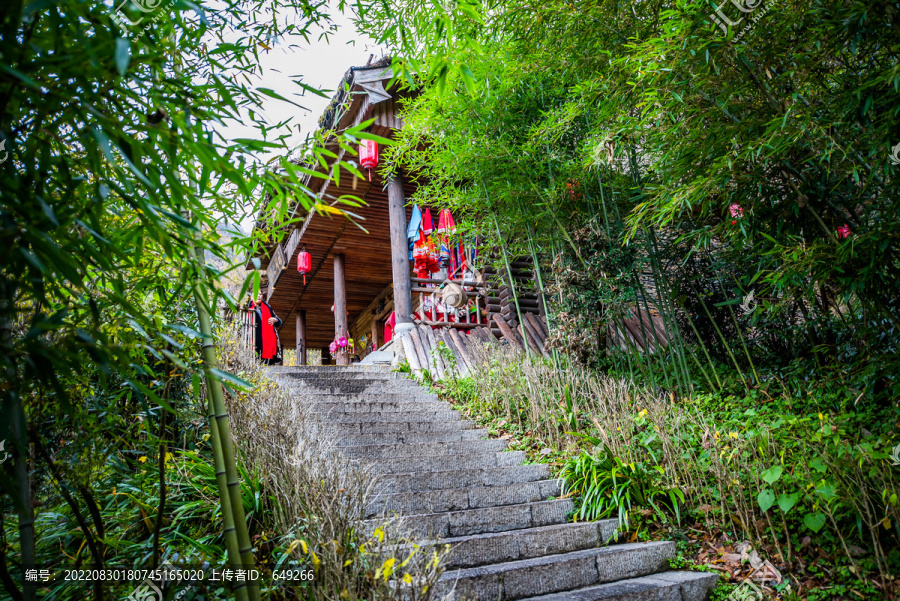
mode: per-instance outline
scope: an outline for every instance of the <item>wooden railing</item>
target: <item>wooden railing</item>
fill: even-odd
[[[490,290],[486,284],[473,281],[463,281],[457,271],[450,275],[449,280],[463,288],[469,297],[465,308],[456,309],[446,306],[442,300],[442,290],[441,285],[448,281],[444,279],[410,277],[411,285],[411,294],[418,295],[418,302],[414,302],[414,312],[420,316],[414,323],[432,326],[440,326],[461,329],[475,328],[481,326],[488,326],[490,314],[482,315],[482,309],[488,312],[488,307],[485,301],[486,297],[497,293]],[[426,306],[430,302],[432,319],[426,319]],[[474,315],[470,308],[473,303],[475,308]],[[460,309],[464,314],[463,318],[458,316]],[[443,319],[435,319],[439,314],[443,314]],[[452,312],[455,321],[449,320]]]
[[[248,348],[253,348],[255,344],[255,316],[253,310],[248,306],[240,306],[237,311],[232,311],[229,307],[225,306],[222,311],[223,318],[226,323],[235,324],[239,331],[239,338],[242,345]]]

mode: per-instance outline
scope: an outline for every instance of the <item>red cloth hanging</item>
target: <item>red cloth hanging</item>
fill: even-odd
[[[425,235],[429,235],[433,232],[434,228],[433,220],[431,214],[430,209],[426,208],[422,218],[422,229]]]
[[[278,348],[277,342],[277,338],[274,327],[268,321],[272,316],[269,307],[265,302],[260,305],[262,344],[262,350],[261,355],[262,359],[270,359],[276,356]]]
[[[395,314],[393,311],[385,322],[384,335],[384,339],[385,343],[390,342],[393,337],[396,324],[396,319]]]
[[[445,209],[445,226],[448,233],[456,233],[456,226],[451,212],[449,209]]]

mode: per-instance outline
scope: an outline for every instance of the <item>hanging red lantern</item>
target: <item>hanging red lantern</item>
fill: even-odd
[[[305,244],[302,244],[300,252],[298,253],[297,268],[298,272],[303,275],[304,287],[306,284],[306,275],[311,272],[311,255],[306,251]]]
[[[379,150],[377,142],[370,140],[365,140],[360,144],[359,151],[359,163],[361,167],[368,169],[369,175],[369,181],[371,181],[371,171],[379,165]]]

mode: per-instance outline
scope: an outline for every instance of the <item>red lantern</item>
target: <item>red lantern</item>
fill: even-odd
[[[311,270],[311,255],[305,250],[305,244],[303,244],[299,253],[298,252],[297,266],[298,272],[303,275],[304,287],[306,284],[306,276]]]
[[[359,162],[361,167],[368,169],[369,173],[369,181],[371,181],[371,170],[377,167],[379,163],[379,150],[377,142],[370,140],[365,140],[360,144],[359,151]]]

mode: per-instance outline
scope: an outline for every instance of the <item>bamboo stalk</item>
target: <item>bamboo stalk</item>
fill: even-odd
[[[20,555],[23,566],[35,567],[34,519],[27,462],[28,454],[28,441],[26,419],[21,396],[12,388],[4,397],[9,402],[10,418],[9,426],[13,452],[13,469],[15,492],[13,499],[17,515],[20,541]],[[13,311],[14,290],[10,282],[4,278],[0,286],[0,344],[8,357],[12,346],[12,325],[9,316]],[[21,597],[26,601],[34,601],[36,594],[36,583],[25,582]],[[17,380],[16,368],[9,362],[5,366],[4,382],[14,385]],[[19,593],[14,589],[11,594]]]
[[[210,443],[212,448],[217,486],[219,491],[224,525],[224,537],[230,563],[237,568],[240,562],[240,554],[239,545],[230,498],[227,492],[227,481],[223,454],[217,426],[215,428],[215,409],[210,395],[208,395],[207,412],[210,429]],[[246,587],[242,587],[235,590],[235,596],[242,601],[246,601],[250,598]]]
[[[254,565],[254,557],[247,527],[240,487],[240,481],[235,460],[235,450],[224,401],[224,394],[221,381],[211,371],[218,368],[214,339],[207,304],[204,297],[202,284],[205,280],[205,268],[196,249],[193,239],[189,237],[189,252],[193,257],[197,270],[193,285],[193,291],[202,340],[203,370],[207,385],[208,400],[212,407],[210,429],[218,433],[225,475],[226,490],[218,489],[223,500],[223,517],[225,513],[224,497],[228,497],[231,506],[230,510],[237,539],[237,554],[231,559],[232,564],[249,570]],[[252,582],[235,584],[235,594],[251,601],[260,601],[260,593],[258,583]],[[243,597],[240,591],[246,587],[247,597]]]
[[[501,253],[503,257],[509,280],[510,289],[520,325],[522,322],[522,313],[518,301],[518,297],[516,289],[515,282],[511,269],[509,259],[505,249],[504,242],[496,215],[493,215],[494,222],[500,244]],[[523,340],[525,348],[526,354],[530,359],[531,356],[531,350],[527,340]]]
[[[13,447],[16,451],[13,464],[13,471],[18,494],[15,502],[19,523],[20,547],[22,563],[25,567],[35,567],[34,515],[31,500],[31,494],[27,462],[28,458],[28,448],[24,409],[21,404],[21,396],[12,393],[13,401],[11,427],[11,433],[13,437]],[[23,589],[23,600],[32,601],[36,598],[36,588],[34,583],[25,582]],[[90,533],[85,532],[85,538],[89,537]]]

